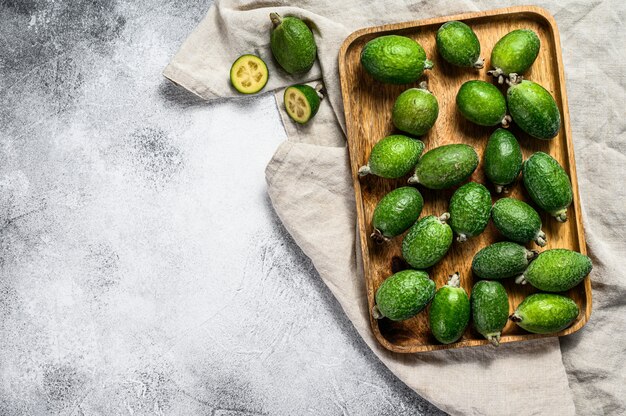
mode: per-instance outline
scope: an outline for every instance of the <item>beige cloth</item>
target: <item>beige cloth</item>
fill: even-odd
[[[476,6],[470,1],[448,0],[431,5],[427,2],[298,0],[290,2],[301,8],[282,6],[287,2],[254,0],[248,1],[217,0],[163,72],[166,77],[205,99],[233,96],[235,92],[230,85],[227,71],[234,59],[244,53],[258,53],[269,65],[271,76],[266,90],[279,90],[276,96],[281,109],[281,88],[290,84],[323,78],[329,95],[312,124],[299,126],[284,118],[288,140],[280,146],[266,170],[268,191],[275,209],[287,229],[308,256],[360,334],[378,357],[404,382],[422,396],[449,413],[514,415],[541,414],[569,415],[575,412],[582,415],[626,413],[624,367],[625,286],[617,271],[624,266],[624,190],[609,185],[607,163],[611,163],[623,179],[625,158],[623,109],[624,87],[623,41],[615,45],[606,42],[605,29],[618,34],[625,16],[622,3],[565,6],[555,0],[548,5],[560,25],[569,85],[571,110],[590,252],[594,261],[594,315],[586,327],[576,334],[562,339],[563,357],[557,337],[504,345],[499,348],[483,347],[404,355],[390,353],[376,342],[369,326],[366,296],[355,230],[355,205],[344,135],[340,126],[344,125],[337,67],[338,50],[346,35],[361,27],[475,10]],[[269,47],[270,11],[302,17],[312,23],[318,46],[318,62],[310,72],[301,77],[289,76],[275,66]],[[481,2],[482,9],[499,7],[498,2],[492,1],[490,7]],[[608,76],[605,86],[594,86],[604,76]],[[601,26],[595,22],[598,18],[605,20]]]

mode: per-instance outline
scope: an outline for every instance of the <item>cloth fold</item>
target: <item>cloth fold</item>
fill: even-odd
[[[267,90],[276,90],[277,105],[282,109],[282,88],[295,83],[312,82],[323,79],[328,95],[314,121],[304,126],[296,125],[281,111],[288,138],[278,149],[266,169],[268,192],[276,212],[296,242],[311,259],[321,277],[338,300],[349,319],[372,350],[391,371],[416,392],[440,408],[452,414],[497,414],[504,415],[551,414],[566,415],[577,414],[623,414],[626,410],[624,402],[624,336],[618,333],[626,322],[617,309],[605,322],[591,321],[581,332],[562,339],[564,358],[557,337],[503,345],[497,349],[487,346],[418,354],[394,354],[381,347],[374,338],[370,328],[356,226],[355,204],[345,138],[342,131],[343,115],[337,65],[338,51],[345,37],[358,28],[385,23],[413,20],[477,9],[473,2],[449,0],[437,3],[396,1],[362,2],[351,0],[339,4],[329,0],[270,1],[260,0],[241,1],[217,0],[202,21],[183,44],[164,71],[167,78],[205,99],[236,96],[227,78],[230,65],[242,53],[255,53],[265,60],[271,70]],[[603,238],[612,226],[624,233],[624,221],[616,217],[620,214],[619,201],[585,199],[586,181],[580,180],[585,212],[601,207],[613,213],[612,223],[593,220],[584,224],[595,229],[589,234],[590,251],[597,269],[606,274],[594,287],[594,314],[601,304],[600,316],[605,317],[607,309],[624,306],[624,285],[616,276],[620,260],[625,257],[622,242],[621,257],[608,255]],[[318,47],[318,63],[304,76],[290,76],[276,66],[269,48],[270,12],[301,17],[312,25]],[[576,5],[572,12],[556,18],[562,29],[580,25]],[[596,168],[605,152],[592,153],[596,164],[579,163],[579,177]],[[584,110],[589,104],[588,97],[571,95],[570,104]],[[602,12],[607,16],[614,11],[610,6],[596,7],[578,13]],[[582,55],[569,56],[564,52],[566,67],[580,62]],[[624,100],[623,71],[614,71],[616,80],[622,88],[621,104]],[[593,66],[585,67],[588,73],[602,73],[596,58]],[[578,138],[577,150],[592,142],[583,136]],[[624,162],[624,144],[618,143],[618,161]],[[600,39],[585,39],[588,45],[604,46]],[[561,13],[568,7],[555,1],[550,3]],[[604,63],[608,65],[621,60],[609,56]],[[572,51],[565,39],[563,51]],[[614,20],[615,30],[619,28],[619,19]],[[608,55],[616,52],[603,46]],[[626,129],[621,121],[621,136]],[[619,189],[622,205],[624,191]]]

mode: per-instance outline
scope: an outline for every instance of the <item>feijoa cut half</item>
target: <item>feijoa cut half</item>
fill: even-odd
[[[239,57],[232,65],[230,71],[230,80],[234,88],[241,93],[246,94],[253,94],[258,92],[264,88],[267,83],[269,75],[268,69],[264,61],[256,55],[247,54]]]
[[[305,84],[300,85],[294,85],[287,88],[284,93],[284,102],[287,113],[294,121],[300,124],[304,124],[314,117],[320,106],[321,99],[317,90],[310,86]]]

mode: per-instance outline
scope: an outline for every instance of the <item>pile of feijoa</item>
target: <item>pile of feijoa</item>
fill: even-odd
[[[440,104],[425,82],[418,82],[425,70],[436,71],[420,43],[406,36],[388,35],[374,38],[362,48],[361,65],[374,82],[417,85],[399,94],[392,109],[391,120],[397,132],[380,139],[371,150],[368,159],[358,172],[360,176],[373,175],[390,179],[408,177],[408,185],[392,190],[379,201],[371,217],[372,239],[382,244],[400,236],[402,256],[410,268],[394,274],[384,280],[376,292],[372,314],[376,319],[405,320],[427,310],[430,329],[436,341],[447,344],[459,341],[472,321],[476,331],[495,345],[499,344],[501,333],[509,319],[528,332],[543,334],[559,332],[574,323],[580,312],[576,303],[562,293],[581,283],[592,269],[588,256],[567,249],[553,248],[540,252],[527,246],[534,243],[539,249],[548,243],[537,208],[550,214],[551,228],[567,220],[567,211],[572,201],[571,180],[561,165],[547,153],[537,151],[524,160],[522,149],[516,137],[506,128],[512,124],[531,137],[549,141],[559,133],[561,120],[559,108],[551,94],[539,84],[522,78],[539,55],[541,41],[533,30],[519,29],[504,35],[492,48],[489,73],[496,83],[475,79],[458,86],[456,105],[459,115],[480,126],[492,126],[496,129],[486,139],[482,168],[498,199],[493,203],[491,192],[485,185],[468,180],[479,166],[479,156],[472,146],[462,143],[452,143],[425,150],[424,135],[436,124]],[[476,280],[469,297],[460,280],[470,278],[452,272],[447,284],[437,290],[426,270],[439,262],[454,244],[460,244],[484,232],[491,220],[503,240],[480,248],[472,259],[472,274]],[[477,71],[484,67],[479,39],[473,30],[463,22],[452,21],[441,26],[436,35],[436,48],[444,63]],[[419,186],[435,191],[455,188],[446,212],[420,217],[424,202]],[[512,305],[502,279],[514,279],[518,284],[530,284],[540,292],[529,295],[518,305]],[[521,172],[523,184],[534,205],[512,197],[498,197],[514,186]]]

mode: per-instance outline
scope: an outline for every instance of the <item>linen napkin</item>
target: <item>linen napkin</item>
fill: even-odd
[[[353,31],[362,27],[476,10],[473,2],[448,0],[436,4],[387,0],[371,2],[349,0],[339,3],[327,0],[266,1],[262,0],[240,1],[218,0],[183,44],[163,73],[167,78],[207,100],[238,95],[228,80],[228,70],[235,59],[245,53],[256,53],[268,64],[271,74],[266,90],[276,90],[277,105],[282,108],[282,88],[292,84],[323,79],[328,95],[314,121],[305,126],[296,125],[281,112],[288,138],[278,149],[266,169],[268,191],[273,205],[282,222],[306,255],[310,257],[321,277],[333,293],[361,336],[387,367],[416,392],[440,408],[452,414],[499,414],[503,415],[548,414],[568,415],[575,413],[574,400],[579,414],[605,414],[623,409],[624,372],[611,366],[623,366],[623,334],[618,348],[608,346],[613,340],[604,332],[624,327],[624,317],[615,317],[600,326],[592,321],[579,333],[563,339],[566,355],[563,360],[557,337],[504,345],[496,349],[489,346],[415,354],[394,354],[381,347],[374,338],[369,326],[368,309],[356,231],[355,204],[343,129],[344,123],[336,59],[341,43]],[[276,66],[269,48],[270,12],[297,16],[307,21],[313,29],[318,47],[318,63],[304,76],[290,76]],[[607,273],[600,288],[596,282],[594,294],[602,307],[610,308],[624,304],[624,286],[614,276],[619,257],[605,254],[603,239],[617,235],[607,220],[615,222],[620,204],[590,199],[582,202],[585,206],[610,208],[603,221],[592,222],[595,232],[588,234],[596,268],[594,274]],[[572,28],[577,25],[577,14],[588,15],[589,9],[574,3],[570,9],[554,1],[555,9],[566,15],[558,23],[566,22]],[[616,70],[611,73],[620,84],[623,99],[623,73]],[[599,166],[583,164],[578,176],[586,176],[585,171]],[[587,146],[586,134],[575,138]],[[616,143],[621,147],[617,161],[623,161],[623,145]],[[581,194],[585,195],[586,182],[581,181]],[[585,71],[593,72],[596,68],[584,64]],[[568,367],[572,394],[563,362]],[[624,229],[624,220],[618,221],[618,228]],[[602,158],[605,153],[597,152],[593,157]]]

